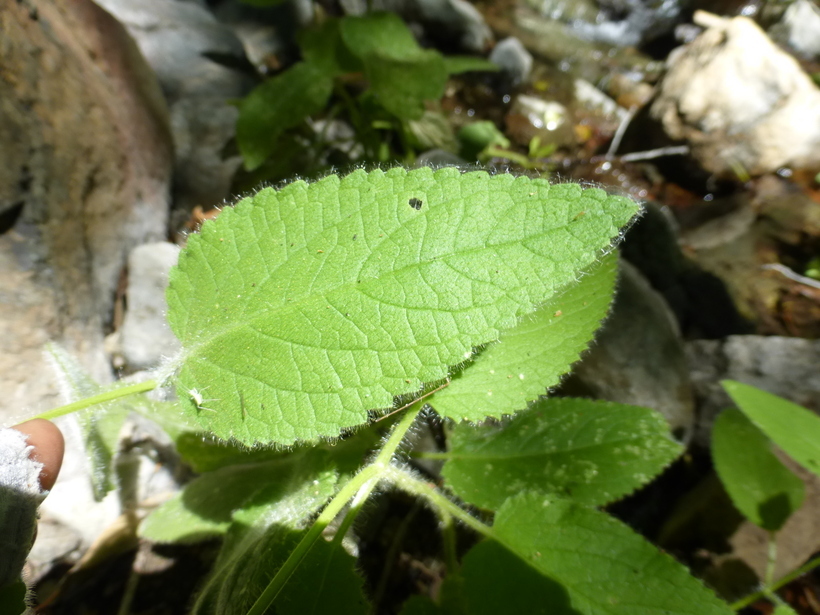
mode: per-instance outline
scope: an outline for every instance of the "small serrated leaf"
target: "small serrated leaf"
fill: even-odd
[[[768,437],[798,463],[808,470],[820,476],[820,417],[801,406],[752,386],[734,381],[726,380],[721,383],[726,391],[744,414]]]
[[[770,440],[738,410],[730,408],[719,414],[713,426],[711,449],[716,471],[733,503],[745,517],[760,527],[772,531],[779,530],[793,512],[799,508],[804,498],[804,484],[772,453]]]
[[[554,583],[549,583],[550,591],[542,594],[549,613],[578,613],[582,615],[659,615],[729,615],[734,612],[681,565],[623,524],[602,512],[570,501],[532,493],[524,493],[507,500],[497,513],[492,534],[499,543],[546,578],[563,586],[565,594],[554,589]],[[505,560],[485,558],[483,566],[494,566],[500,576],[505,566]],[[569,609],[564,600],[567,593],[569,597]],[[503,594],[504,588],[499,585],[497,591]]]
[[[220,438],[284,443],[338,435],[343,429],[366,423],[368,410],[390,408],[394,396],[417,392],[424,383],[443,379],[479,345],[493,340],[576,278],[579,272],[591,265],[638,209],[631,200],[573,184],[551,185],[544,180],[476,172],[463,174],[455,168],[406,170],[397,168],[386,171],[357,171],[341,179],[334,175],[310,185],[298,181],[279,191],[266,189],[204,224],[200,234],[192,236],[169,280],[169,322],[184,346],[176,388],[184,408]]]
[[[495,510],[509,497],[526,490],[559,494],[587,504],[602,505],[627,495],[659,473],[680,454],[682,447],[670,439],[667,422],[656,412],[647,408],[581,399],[552,398],[539,400],[528,410],[499,425],[472,426],[464,423],[456,426],[450,438],[450,452],[442,473],[448,486],[461,498],[480,507]]]
[[[276,149],[278,136],[285,130],[299,125],[309,116],[322,110],[329,100],[333,87],[332,72],[327,66],[303,62],[293,66],[283,73],[266,81],[257,87],[241,101],[236,129],[237,142],[244,159],[245,168],[250,171],[259,167]]]
[[[439,99],[443,94],[448,74],[441,54],[436,51],[421,48],[404,22],[396,14],[375,12],[361,17],[348,17],[342,20],[340,25],[342,38],[350,51],[361,59],[372,92],[383,107],[401,119],[418,119],[423,115],[425,100]]]
[[[548,388],[554,386],[588,346],[595,332],[606,315],[612,299],[617,272],[617,255],[613,253],[607,256],[589,272],[516,326],[502,333],[498,340],[478,355],[472,365],[452,379],[448,386],[428,399],[428,403],[442,416],[456,420],[480,421],[487,417],[500,417],[525,408],[527,403],[546,393]]]

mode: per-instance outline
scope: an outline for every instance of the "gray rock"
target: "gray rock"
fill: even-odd
[[[509,37],[498,42],[489,56],[489,60],[499,66],[503,74],[512,86],[526,82],[529,78],[533,64],[533,57],[516,37]]]
[[[699,340],[690,342],[685,346],[699,415],[696,441],[707,446],[714,418],[721,409],[734,405],[720,385],[722,379],[736,380],[762,389],[820,413],[820,340],[812,340],[774,336],[743,335],[729,337],[724,340]]]
[[[127,294],[127,309],[121,330],[122,351],[126,363],[130,368],[143,369],[157,366],[163,358],[171,357],[179,348],[179,342],[170,329],[167,322],[165,293],[170,269],[177,262],[180,249],[177,245],[165,242],[158,242],[137,247],[129,254],[128,265],[129,272]]]
[[[688,441],[694,426],[694,401],[690,387],[688,367],[675,319],[662,297],[654,291],[642,275],[628,262],[622,261],[620,281],[612,313],[596,336],[594,344],[560,389],[563,394],[590,396],[611,401],[653,408],[663,414],[678,438]]]
[[[820,8],[809,0],[797,0],[788,6],[780,23],[775,25],[770,31],[771,36],[776,40],[784,42],[800,56],[807,59],[815,59],[820,58]]]
[[[176,156],[174,190],[174,208],[188,211],[198,204],[205,208],[221,203],[228,198],[234,173],[241,162],[240,156],[223,157],[224,146],[235,137],[236,108],[228,103],[247,94],[256,83],[252,66],[247,59],[242,42],[227,25],[220,22],[205,8],[196,3],[173,0],[98,0],[101,4],[126,26],[159,78],[170,107]]]
[[[708,28],[692,43],[676,50],[669,56],[667,73],[659,84],[657,96],[650,109],[650,114],[662,127],[670,140],[689,142],[693,156],[708,173],[735,178],[739,167],[752,176],[772,172],[783,166],[813,167],[820,164],[820,91],[792,57],[780,50],[752,20],[744,17],[725,19],[698,11],[696,21]]]
[[[113,379],[102,347],[104,322],[109,319],[121,271],[131,247],[166,236],[172,161],[172,148],[167,111],[157,80],[123,27],[89,0],[64,3],[29,0],[5,6],[2,61],[5,78],[0,83],[0,199],[7,196],[19,215],[14,228],[0,236],[0,386],[8,392],[0,402],[0,412],[17,417],[59,404],[58,391],[41,351],[48,340],[60,341],[101,383]]]

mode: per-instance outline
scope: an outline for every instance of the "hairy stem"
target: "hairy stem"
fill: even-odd
[[[295,548],[246,615],[262,615],[275,600],[285,585],[324,530],[352,499],[357,511],[376,486],[388,473],[391,461],[407,432],[414,422],[424,404],[420,400],[411,406],[393,430],[373,462],[365,467],[347,482],[330,501]],[[346,527],[340,529],[347,530],[354,517],[349,515],[345,520]]]
[[[408,471],[390,466],[383,477],[409,493],[419,496],[429,501],[440,516],[445,513],[460,521],[485,537],[492,537],[492,528],[474,517],[454,503],[438,490],[436,486],[415,476]]]
[[[52,419],[84,409],[97,404],[100,404],[132,395],[149,391],[155,389],[158,385],[156,381],[152,380],[148,380],[143,382],[121,387],[86,398],[68,404],[40,414],[33,418]]]

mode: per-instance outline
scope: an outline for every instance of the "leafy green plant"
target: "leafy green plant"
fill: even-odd
[[[425,116],[425,102],[437,101],[442,97],[448,76],[460,72],[498,69],[495,65],[477,57],[444,57],[438,51],[421,48],[404,22],[393,13],[372,13],[361,17],[329,18],[314,28],[301,31],[299,38],[302,60],[259,86],[241,101],[237,130],[237,141],[248,171],[256,169],[281,147],[281,138],[285,132],[303,124],[305,119],[326,109],[332,101],[327,115],[331,117],[343,112],[356,131],[357,139],[364,148],[364,159],[384,162],[390,158],[388,142],[397,137],[404,151],[411,151],[415,132],[414,125]],[[437,130],[449,130],[445,123]]]
[[[814,474],[820,475],[820,417],[795,404],[749,385],[733,381],[725,381],[721,384],[739,408],[724,409],[715,422],[712,441],[712,454],[717,473],[735,506],[747,519],[770,533],[769,563],[764,588],[733,605],[738,609],[763,596],[770,598],[775,604],[779,612],[793,612],[787,605],[781,604],[774,591],[793,579],[794,574],[778,580],[772,578],[776,557],[774,546],[775,534],[801,505],[804,498],[804,483],[776,456],[772,449],[775,444],[797,463]],[[819,558],[796,571],[802,574],[820,564]]]
[[[180,399],[176,405],[132,406],[168,425],[182,455],[201,475],[144,520],[140,535],[157,542],[187,542],[222,537],[221,552],[193,607],[192,613],[380,613],[380,595],[367,591],[349,542],[355,540],[360,514],[374,490],[398,489],[423,501],[440,520],[446,578],[437,596],[414,596],[403,606],[403,613],[687,613],[702,615],[729,613],[731,609],[672,558],[601,509],[646,484],[681,453],[663,419],[654,410],[579,399],[544,397],[585,349],[609,308],[618,267],[612,246],[639,208],[631,200],[571,184],[552,185],[542,179],[442,170],[394,168],[264,190],[226,210],[189,239],[168,288],[169,319],[184,348],[168,369]],[[421,414],[445,418],[445,444],[435,449],[415,447],[409,435]],[[155,387],[149,382],[104,392],[49,414],[58,414]],[[461,557],[458,523],[481,539]],[[764,425],[780,443],[779,427],[748,404],[751,421]],[[427,462],[445,461],[440,477],[407,462],[407,456]],[[802,442],[792,452],[809,463],[814,450]]]

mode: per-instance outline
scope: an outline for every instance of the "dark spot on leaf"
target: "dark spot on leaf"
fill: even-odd
[[[413,209],[420,210],[423,204],[422,200],[415,198],[410,198],[408,202],[408,203]]]
[[[352,240],[356,240],[357,238],[357,234],[355,234],[352,236]]]

